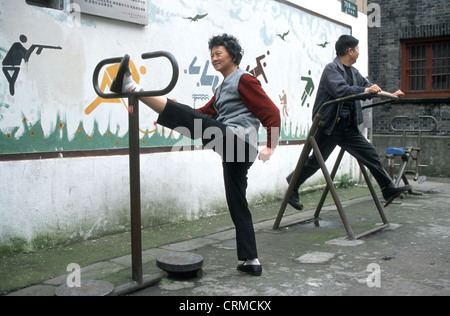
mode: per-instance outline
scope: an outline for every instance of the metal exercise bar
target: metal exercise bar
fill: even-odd
[[[390,125],[392,130],[396,132],[409,133],[423,133],[432,132],[436,130],[438,126],[438,123],[436,119],[432,116],[431,116],[425,115],[427,116],[418,116],[419,119],[428,119],[432,121],[433,121],[433,126],[432,128],[421,130],[423,129],[399,129],[394,127],[394,123],[396,120],[403,119],[410,119],[410,117],[406,116],[397,116],[391,119]]]
[[[163,57],[168,59],[172,66],[172,77],[170,82],[166,88],[161,90],[147,91],[136,92],[120,93],[105,93],[101,90],[99,85],[98,78],[100,71],[107,65],[116,64],[122,61],[123,57],[118,57],[114,58],[106,59],[100,62],[96,67],[94,71],[93,80],[94,89],[99,97],[106,99],[129,98],[131,95],[138,98],[156,96],[162,96],[167,94],[171,92],[176,85],[179,75],[179,67],[177,61],[174,56],[170,53],[162,51],[153,52],[147,53],[142,54],[142,59],[146,60],[149,59],[154,59]]]
[[[121,62],[124,57],[106,59],[100,62],[95,69],[93,77],[93,85],[97,95],[105,99],[129,98],[129,156],[130,178],[131,235],[132,269],[132,278],[141,288],[144,282],[143,278],[142,263],[141,217],[141,194],[140,171],[140,149],[139,126],[139,99],[143,97],[160,96],[168,94],[176,85],[179,75],[179,69],[178,64],[174,56],[168,52],[158,51],[159,52],[146,53],[141,56],[143,60],[165,57],[170,61],[172,68],[172,77],[170,82],[167,87],[161,90],[120,93],[105,93],[100,89],[98,80],[100,72],[106,65],[116,64]],[[152,278],[153,282],[156,279]]]
[[[395,95],[383,94],[361,93],[361,94],[354,95],[329,101],[322,105],[315,117],[307,139],[294,172],[293,176],[281,205],[278,215],[273,226],[273,230],[280,228],[281,221],[296,183],[309,156],[312,150],[316,157],[326,181],[327,185],[317,207],[316,211],[313,217],[294,223],[290,223],[288,226],[313,220],[318,220],[321,211],[327,195],[330,191],[349,239],[357,239],[389,226],[388,221],[371,182],[368,174],[363,165],[358,161],[365,179],[368,185],[370,191],[383,222],[382,226],[361,234],[356,237],[346,216],[341,203],[334,186],[333,181],[345,152],[342,148],[330,175],[316,141],[316,138],[323,128],[325,123],[322,119],[322,114],[329,106],[346,101],[363,100],[375,98],[387,99],[392,101],[398,99]]]
[[[446,104],[450,104],[450,98],[446,97],[448,98],[400,98],[392,100],[382,101],[377,102],[363,106],[363,110],[368,108],[377,107],[382,105],[393,104]]]
[[[401,166],[398,175],[395,180],[395,184],[397,187],[402,179],[406,185],[410,185],[405,174],[414,174],[414,181],[419,180],[419,168],[424,168],[429,166],[420,164],[422,137],[422,133],[430,133],[436,130],[438,126],[438,121],[432,116],[425,115],[427,116],[418,116],[419,119],[430,120],[433,125],[431,128],[425,129],[405,129],[401,129],[394,127],[394,122],[403,119],[413,119],[407,116],[397,116],[391,119],[390,126],[393,131],[402,133],[402,147],[403,151],[401,155],[391,154],[387,154],[386,158],[389,160],[389,174],[394,179],[394,166]],[[406,146],[407,133],[415,134],[416,132],[418,136],[417,142],[415,146]],[[414,170],[406,170],[406,166],[410,161],[410,157],[415,162],[415,166]],[[395,164],[394,161],[396,157],[400,156],[403,161],[399,164]],[[410,194],[421,194],[419,193],[415,193],[411,188]],[[415,153],[415,156],[412,154]]]

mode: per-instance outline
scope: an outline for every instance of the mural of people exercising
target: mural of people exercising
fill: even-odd
[[[11,95],[14,96],[15,94],[15,84],[17,80],[19,75],[22,62],[28,63],[31,56],[37,48],[36,54],[39,55],[42,53],[43,49],[62,49],[61,47],[41,45],[33,45],[27,50],[22,44],[26,44],[28,40],[25,35],[20,35],[20,42],[14,43],[6,55],[2,63],[3,67],[3,72],[9,84],[9,90]]]

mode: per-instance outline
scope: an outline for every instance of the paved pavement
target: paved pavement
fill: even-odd
[[[128,295],[141,296],[310,296],[324,295],[329,296],[393,295],[450,296],[450,218],[448,213],[450,208],[450,179],[430,179],[422,184],[413,183],[414,189],[424,194],[419,196],[407,196],[395,202],[385,210],[391,227],[357,241],[347,241],[345,230],[333,204],[326,206],[322,212],[319,223],[298,224],[277,230],[271,229],[281,201],[274,201],[253,209],[254,214],[267,208],[272,209],[270,218],[258,221],[255,225],[260,256],[264,271],[262,277],[252,277],[236,270],[237,265],[234,232],[230,225],[213,229],[214,233],[203,233],[179,242],[160,245],[143,251],[144,273],[156,277],[159,282]],[[192,252],[204,257],[203,277],[177,278],[169,276],[156,267],[155,260],[160,256],[172,252]],[[82,279],[98,279],[113,283],[118,290],[129,276],[131,260],[129,255],[106,259],[82,267],[81,274]],[[343,206],[356,235],[380,224],[381,220],[370,197],[365,194],[355,198],[345,198]],[[35,296],[54,295],[56,289],[67,282],[69,274],[62,274],[8,294],[12,295]],[[289,211],[283,219],[282,225],[313,215],[312,206],[308,211],[298,212]],[[177,226],[176,231],[194,231],[193,223]]]

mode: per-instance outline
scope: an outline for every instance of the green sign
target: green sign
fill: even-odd
[[[355,17],[358,17],[358,8],[357,4],[351,2],[347,0],[342,0],[342,12],[346,13]]]

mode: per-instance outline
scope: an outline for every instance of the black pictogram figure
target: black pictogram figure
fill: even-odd
[[[3,67],[3,72],[5,76],[9,83],[10,94],[14,97],[15,91],[15,84],[19,75],[21,64],[23,59],[27,64],[30,57],[37,48],[36,54],[39,55],[42,53],[43,49],[63,49],[60,47],[41,45],[32,45],[28,50],[21,44],[25,44],[28,40],[25,35],[20,35],[20,42],[14,43],[6,55],[2,63]]]

